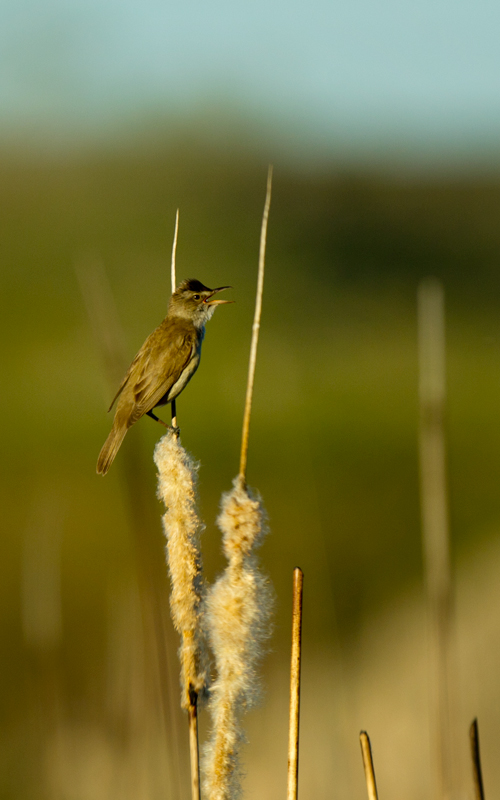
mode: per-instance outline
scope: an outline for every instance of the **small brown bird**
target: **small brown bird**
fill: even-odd
[[[100,452],[97,463],[97,474],[107,473],[129,428],[145,414],[160,422],[153,412],[153,408],[172,402],[185,387],[198,368],[206,323],[212,316],[217,305],[227,304],[234,301],[212,299],[216,293],[231,287],[227,286],[210,289],[197,280],[191,279],[182,282],[170,299],[167,316],[146,340],[131,364],[109,410],[119,397],[112,429]]]

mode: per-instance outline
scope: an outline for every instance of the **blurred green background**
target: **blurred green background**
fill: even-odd
[[[209,285],[232,284],[235,304],[219,310],[207,329],[201,370],[177,403],[183,443],[200,461],[200,508],[207,525],[202,541],[206,575],[211,582],[223,564],[215,521],[220,497],[236,475],[267,164],[255,154],[229,153],[205,146],[156,148],[136,146],[57,159],[4,154],[1,163],[3,337],[8,391],[2,393],[3,448],[2,469],[3,546],[2,573],[2,797],[91,797],[90,778],[110,747],[115,761],[130,737],[133,697],[144,691],[156,709],[151,649],[140,620],[140,585],[158,585],[159,600],[166,605],[160,514],[151,452],[162,431],[148,418],[134,426],[108,477],[95,476],[95,460],[112,421],[105,412],[113,391],[85,305],[77,275],[104,273],[119,320],[125,357],[129,360],[166,311],[169,291],[169,263],[175,208],[181,207],[177,277],[197,277]],[[348,670],[337,686],[349,685],[367,625],[388,609],[399,610],[414,591],[419,631],[424,623],[418,490],[417,417],[416,288],[422,276],[441,276],[446,290],[449,404],[447,425],[454,565],[468,564],[478,551],[498,542],[500,503],[499,343],[500,182],[493,178],[408,177],[330,168],[304,173],[277,166],[268,239],[266,287],[251,432],[248,480],[260,491],[269,514],[271,533],[262,550],[262,564],[277,593],[275,632],[266,670],[272,675],[287,667],[292,568],[298,564],[305,571],[304,674],[326,658],[330,671]],[[158,737],[141,735],[141,769],[159,770]],[[183,797],[167,763],[156,787],[138,791],[139,797],[162,796],[162,779],[168,783],[167,795]],[[167,630],[171,702],[176,706],[175,634]],[[56,738],[76,737],[69,756]],[[499,719],[488,706],[488,724],[495,729]],[[357,721],[348,728],[356,749]],[[181,717],[178,747],[186,746]],[[286,677],[280,685],[286,713]],[[492,661],[487,650],[474,655]],[[402,646],[394,633],[395,653]]]
[[[418,482],[417,286],[428,275],[441,279],[446,296],[448,476],[456,611],[458,786],[454,798],[472,798],[466,726],[479,716],[487,797],[499,784],[500,558],[500,199],[498,3],[356,1],[342,6],[324,2],[187,3],[173,7],[166,3],[0,0],[0,265],[4,386],[2,394],[2,478],[0,798],[7,800],[187,800],[188,792],[187,726],[178,704],[177,638],[168,620],[168,591],[153,450],[162,430],[148,418],[133,426],[108,476],[95,476],[95,461],[112,423],[106,409],[132,356],[166,313],[170,288],[170,256],[176,207],[180,208],[177,278],[195,277],[210,286],[231,284],[235,304],[218,310],[208,328],[200,370],[177,404],[183,444],[199,460],[204,568],[210,583],[224,566],[216,520],[220,499],[237,473],[267,165],[276,167],[268,237],[266,284],[250,437],[248,483],[261,493],[272,530],[261,551],[261,564],[276,589],[274,635],[264,665],[264,705],[248,717],[245,792],[250,799],[283,796],[286,782],[287,696],[292,569],[300,564],[305,574],[301,795],[319,798],[365,797],[357,733],[364,727],[371,734],[381,797],[420,800],[431,795],[436,758],[432,742]],[[206,736],[207,714],[201,713],[202,738]]]

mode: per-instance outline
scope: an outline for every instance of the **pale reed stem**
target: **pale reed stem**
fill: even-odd
[[[179,209],[177,209],[176,213],[174,235],[171,259],[171,283],[172,295],[175,291],[176,287],[176,252],[178,235],[179,221]],[[172,421],[171,423],[173,428],[177,428],[176,402],[175,398],[171,403],[171,413]]]
[[[368,796],[368,800],[378,800],[378,796],[376,784],[371,745],[368,734],[363,730],[360,734],[360,741],[367,788]]]
[[[478,724],[477,719],[474,719],[470,727],[469,736],[470,734],[470,741],[473,770],[474,790],[475,800],[484,800],[484,791],[481,765],[479,741]]]
[[[453,673],[451,669],[452,597],[446,475],[446,456],[444,430],[445,392],[445,340],[444,295],[441,284],[436,280],[426,280],[420,285],[418,295],[419,375],[420,413],[420,471],[422,528],[432,666],[431,683],[433,694],[432,708],[437,764],[436,799],[445,800],[451,796],[453,778],[452,755],[452,737],[450,692]]]
[[[200,781],[199,758],[198,723],[197,695],[194,691],[190,696],[190,705],[188,710],[189,718],[189,734],[190,754],[191,776],[191,794],[192,800],[200,800]]]
[[[191,771],[191,790],[192,800],[200,800],[200,780],[199,757],[198,724],[198,712],[197,707],[198,695],[193,689],[189,693],[189,706],[188,710],[189,730],[190,763]],[[174,234],[171,258],[171,289],[173,294],[176,289],[176,253],[178,237],[179,221],[179,208],[176,212]],[[172,428],[177,428],[176,402],[175,398],[171,403]]]
[[[265,257],[269,211],[271,199],[272,177],[273,169],[270,165],[268,171],[266,196],[261,227],[257,289],[250,355],[243,424],[239,476],[240,482],[243,486],[245,482],[248,450],[249,429],[257,351],[261,315],[264,280]]]
[[[179,220],[179,209],[177,209],[176,213],[174,233],[173,243],[172,247],[171,264],[171,281],[172,295],[175,291],[176,287],[176,252],[178,236]]]
[[[293,584],[292,631],[291,665],[290,684],[289,727],[287,800],[297,800],[298,788],[299,725],[300,711],[300,689],[301,655],[302,613],[303,583],[303,573],[299,567],[294,569]]]

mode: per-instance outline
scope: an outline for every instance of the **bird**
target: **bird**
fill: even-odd
[[[213,299],[215,294],[233,287],[227,286],[210,289],[197,279],[187,279],[180,284],[170,298],[167,316],[145,341],[132,362],[108,410],[118,401],[111,431],[99,453],[96,472],[103,475],[107,473],[129,428],[143,416],[148,415],[168,428],[170,427],[153,413],[153,408],[171,403],[183,390],[198,368],[205,331],[205,324],[211,319],[217,306],[234,302],[230,300]]]

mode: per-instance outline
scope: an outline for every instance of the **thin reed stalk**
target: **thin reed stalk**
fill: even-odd
[[[183,448],[178,436],[177,426],[176,405],[174,400],[171,404],[172,414],[172,430],[161,439],[155,450],[155,461],[159,470],[158,492],[166,507],[163,522],[167,543],[167,555],[172,587],[170,603],[174,626],[181,636],[180,650],[182,695],[181,704],[188,712],[191,785],[191,800],[200,800],[200,780],[198,726],[198,704],[200,693],[205,693],[208,677],[207,656],[205,651],[201,620],[202,588],[200,534],[203,527],[196,510],[196,482],[198,466]],[[171,287],[174,294],[176,287],[176,253],[179,224],[179,210],[177,208],[171,259]]]
[[[450,798],[453,781],[453,758],[451,713],[452,705],[450,696],[454,679],[452,664],[452,637],[453,613],[446,469],[446,455],[444,426],[445,404],[445,329],[443,288],[437,280],[429,279],[420,284],[418,295],[420,434],[420,472],[422,529],[430,640],[432,702],[433,736],[437,758],[437,775],[436,798]]]
[[[478,722],[476,717],[471,724],[469,732],[473,772],[474,792],[475,800],[484,800],[484,790],[481,764],[479,740]]]
[[[171,260],[171,289],[173,295],[176,288],[176,253],[178,236],[179,222],[179,209],[177,209],[176,214]],[[176,400],[174,399],[171,403],[171,423],[173,428],[177,428]]]
[[[191,787],[191,796],[192,800],[200,800],[200,779],[199,756],[198,718],[198,698],[197,693],[193,692],[188,712],[189,720],[189,737],[190,759]]]
[[[301,657],[302,615],[303,583],[303,574],[300,568],[295,567],[293,577],[292,628],[290,688],[289,719],[288,767],[287,800],[297,800],[298,792],[299,739],[300,701]]]
[[[207,800],[237,800],[241,793],[240,745],[245,740],[240,718],[259,698],[260,688],[256,669],[263,652],[263,642],[269,635],[269,620],[272,604],[272,595],[268,581],[258,568],[255,550],[266,533],[265,514],[259,498],[254,496],[246,486],[246,469],[248,450],[249,428],[263,291],[266,236],[271,194],[272,171],[269,167],[261,233],[257,289],[242,436],[240,471],[233,483],[233,489],[223,496],[220,513],[217,523],[223,534],[223,548],[229,564],[209,592],[206,602],[206,629],[214,656],[217,676],[211,687],[210,704],[213,725],[204,760],[204,785]]]
[[[258,342],[262,309],[262,303],[264,283],[265,258],[267,238],[267,230],[271,198],[273,169],[270,164],[268,170],[266,196],[261,227],[257,289],[250,354],[243,423],[239,473],[241,483],[245,483],[248,452],[250,417],[251,412]]]
[[[368,796],[368,800],[378,800],[378,796],[375,775],[372,752],[370,740],[366,731],[360,731],[360,742]]]

